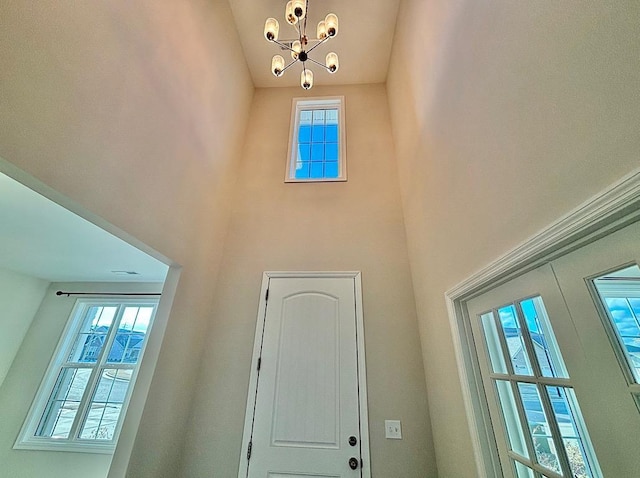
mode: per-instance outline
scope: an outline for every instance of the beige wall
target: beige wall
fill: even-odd
[[[130,477],[175,477],[202,343],[207,323],[224,238],[239,151],[253,90],[226,1],[157,2],[146,0],[131,2],[63,2],[44,0],[36,3],[8,0],[0,3],[0,156],[56,190],[55,198],[73,204],[75,212],[94,218],[98,216],[183,266],[182,273],[165,339],[129,467]],[[129,454],[116,457],[120,468],[127,466]]]
[[[404,0],[400,9],[388,86],[392,123],[400,174],[407,235],[439,472],[441,477],[472,477],[476,474],[444,299],[444,292],[577,205],[638,166],[640,110],[639,24],[640,5],[637,1],[591,2],[432,1]]]
[[[215,294],[215,308],[210,317],[211,326],[184,452],[183,474],[187,477],[213,476],[225,478],[237,475],[255,327],[263,271],[362,270],[372,467],[374,477],[429,477],[436,476],[414,305],[385,88],[381,85],[328,88],[315,87],[307,96],[345,95],[346,109],[348,182],[339,183],[285,184],[283,180],[286,162],[292,98],[306,94],[299,88],[258,89],[254,95],[232,221],[226,243],[220,282]],[[384,440],[384,418],[402,420],[404,440]]]
[[[17,352],[49,285],[49,282],[35,277],[0,268],[0,306],[2,310],[0,317],[0,328],[2,332],[0,336],[0,388]]]

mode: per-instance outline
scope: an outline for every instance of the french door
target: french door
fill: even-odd
[[[634,224],[542,266],[467,302],[468,317],[489,414],[504,475],[510,477],[613,477],[640,476],[640,454],[636,451],[640,438],[640,415],[637,398],[640,394],[640,275],[640,224]]]

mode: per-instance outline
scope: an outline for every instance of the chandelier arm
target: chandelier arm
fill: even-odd
[[[298,60],[294,60],[292,61],[282,69],[281,74],[282,74],[289,68],[296,63],[297,63]]]
[[[302,44],[302,28],[301,21],[298,21],[294,26],[294,28],[298,34],[298,39]]]
[[[308,54],[310,53],[319,46],[321,45],[330,39],[330,37],[328,36],[326,37],[320,41],[315,45],[308,50],[307,53]]]
[[[325,65],[317,61],[312,59],[313,58],[308,57],[307,60],[312,62],[320,66],[326,70],[329,71],[329,68]]]

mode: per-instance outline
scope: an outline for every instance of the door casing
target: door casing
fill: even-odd
[[[365,347],[362,296],[361,273],[357,271],[329,272],[298,272],[268,271],[263,273],[263,278],[260,293],[260,300],[257,317],[247,399],[238,477],[243,478],[247,476],[248,465],[247,454],[251,433],[258,382],[258,360],[261,354],[262,336],[266,314],[267,301],[266,296],[270,278],[351,278],[354,282],[355,302],[357,359],[359,396],[361,457],[362,461],[361,474],[362,478],[371,478],[371,461],[370,456],[367,399]]]

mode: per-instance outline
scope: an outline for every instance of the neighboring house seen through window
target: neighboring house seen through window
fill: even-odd
[[[114,448],[153,320],[158,302],[152,299],[134,300],[95,300],[78,300],[62,338],[16,444],[16,448],[32,448],[111,452]]]

